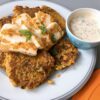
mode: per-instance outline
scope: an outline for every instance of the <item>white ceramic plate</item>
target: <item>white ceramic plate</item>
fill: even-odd
[[[59,72],[57,72],[51,77],[55,82],[55,84],[53,85],[49,85],[45,82],[44,84],[37,88],[31,91],[29,91],[23,90],[19,88],[13,87],[9,81],[8,77],[1,71],[0,72],[0,96],[7,98],[11,100],[49,100],[54,99],[52,100],[59,99],[64,99],[65,97],[68,98],[78,91],[87,81],[89,78],[94,68],[94,67],[96,60],[96,53],[94,49],[90,49],[92,50],[79,50],[80,55],[77,61],[74,65],[67,69]],[[8,3],[6,4],[1,6],[0,9],[0,17],[7,16],[11,14],[12,14],[12,9],[13,11],[14,6],[19,5],[27,6],[32,7],[36,6],[45,5],[49,6],[57,11],[66,19],[68,15],[71,12],[68,9],[64,8],[59,5],[52,3],[44,1],[17,1],[15,2]],[[55,78],[55,74],[57,74],[60,73],[61,75],[61,77],[59,78]]]

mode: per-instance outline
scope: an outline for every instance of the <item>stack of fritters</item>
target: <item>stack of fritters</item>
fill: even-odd
[[[57,69],[59,70],[67,67],[74,63],[77,57],[78,50],[71,44],[69,40],[63,40],[63,39],[59,41],[50,51],[51,53],[53,50],[53,53],[56,52],[56,56],[55,54],[50,55],[48,51],[38,51],[38,52],[37,56],[30,56],[19,53],[10,52],[4,53],[6,52],[0,52],[0,67],[4,68],[5,69],[8,76],[14,86],[18,86],[22,88],[25,88],[30,89],[34,88],[38,86],[46,80],[51,74],[55,69]],[[17,6],[14,9],[14,15],[10,17],[7,17],[0,19],[0,27],[2,27],[2,25],[6,23],[10,23],[12,18],[20,14],[25,13],[29,14],[32,17],[34,17],[35,12],[42,11],[47,13],[51,15],[54,19],[60,26],[63,29],[61,30],[65,30],[65,21],[57,12],[50,8],[46,6],[40,7],[31,8],[27,7]],[[55,47],[57,51],[54,51],[54,49]],[[58,64],[59,62],[60,66],[59,68]]]

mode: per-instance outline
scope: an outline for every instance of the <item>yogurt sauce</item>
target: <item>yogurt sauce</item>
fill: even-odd
[[[97,21],[97,19],[90,15],[81,15],[83,16],[79,16],[72,19],[70,23],[70,28],[73,34],[79,38],[83,40],[89,41],[93,42],[91,41],[100,41],[100,22]]]

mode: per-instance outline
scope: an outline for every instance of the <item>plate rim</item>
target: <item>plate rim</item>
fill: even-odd
[[[95,48],[92,49],[94,52],[95,55],[94,56],[92,56],[91,64],[87,73],[86,73],[86,75],[84,76],[84,79],[78,83],[74,88],[69,91],[69,92],[65,93],[62,95],[54,98],[50,100],[59,100],[62,99],[66,97],[67,100],[70,97],[79,91],[86,83],[88,81],[93,71],[96,64],[96,60],[97,60],[97,49]],[[11,1],[4,4],[0,5],[1,8],[2,6],[6,6],[12,3],[12,4],[17,2],[45,2],[46,3],[47,2],[47,3],[50,3],[54,5],[56,5],[62,8],[63,9],[66,10],[67,9],[69,12],[71,12],[71,10],[69,10],[69,8],[62,6],[62,5],[49,1],[46,0],[46,1],[43,1],[43,0],[41,1],[39,0],[38,1],[29,0],[29,1],[26,0],[24,1],[23,0]],[[1,98],[2,96],[0,96]],[[66,96],[67,96],[67,97]],[[7,99],[8,100],[8,99]]]
[[[97,49],[94,49],[95,56],[93,57],[92,55],[92,59],[90,67],[88,71],[82,81],[79,82],[76,87],[72,89],[68,92],[56,98],[55,98],[51,100],[56,100],[61,99],[66,97],[66,99],[70,98],[72,96],[76,93],[87,83],[91,76],[95,67],[97,58]],[[66,96],[67,94],[67,98]]]

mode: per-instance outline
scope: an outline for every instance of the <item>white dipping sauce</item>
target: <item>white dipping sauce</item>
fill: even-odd
[[[79,38],[87,41],[92,41],[90,42],[95,41],[100,41],[100,22],[95,19],[97,18],[95,18],[91,15],[81,15],[83,16],[79,16],[72,19],[70,23],[70,28],[73,34]]]

